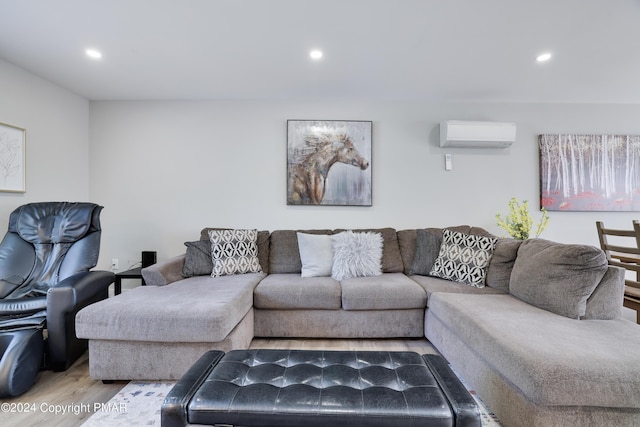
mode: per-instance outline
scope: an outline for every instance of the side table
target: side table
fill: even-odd
[[[146,284],[142,276],[141,271],[142,267],[138,267],[132,269],[120,272],[115,274],[114,291],[114,295],[120,294],[122,290],[122,279],[141,279],[141,285],[145,286]]]

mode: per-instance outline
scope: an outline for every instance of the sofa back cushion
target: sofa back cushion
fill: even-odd
[[[270,234],[268,265],[269,263],[269,273],[276,274],[295,273],[300,274],[302,267],[298,243],[297,232],[308,234],[321,234],[328,235],[332,234],[332,230],[322,229],[314,230],[275,230]]]
[[[610,320],[620,318],[622,314],[625,278],[625,270],[619,267],[609,266],[604,276],[593,292],[589,297],[587,301],[585,314],[581,319],[590,320]]]
[[[418,239],[418,229],[412,229],[402,230],[397,232],[398,246],[401,253],[401,259],[403,263],[403,272],[408,275],[428,275],[431,269],[432,264],[439,254],[440,245],[433,242],[436,240],[442,240],[443,232],[444,228],[426,228],[421,231],[421,239]],[[489,237],[496,237],[481,227],[474,227],[467,225],[446,227],[447,229],[461,233]]]
[[[428,229],[418,229],[416,232],[416,244],[415,255],[409,273],[411,275],[429,275],[432,268],[438,256],[442,242],[442,234],[441,230],[431,231]]]
[[[607,258],[602,250],[588,245],[566,244],[557,243],[542,239],[531,239],[525,241],[520,245],[515,263],[512,271],[509,291],[515,297],[535,306],[569,318],[579,319],[585,316],[587,300],[608,270]]]
[[[503,238],[498,240],[487,270],[486,285],[488,286],[508,293],[511,275],[517,256],[518,250],[523,241],[509,238]]]
[[[348,229],[338,229],[334,230],[324,229],[312,229],[310,230],[276,230],[271,232],[269,248],[269,273],[283,274],[286,273],[301,273],[302,265],[299,253],[299,249],[297,237],[297,232],[312,234],[326,234],[330,235],[340,233]],[[383,242],[382,269],[383,273],[392,273],[403,272],[404,266],[399,247],[397,233],[394,228],[383,228],[379,229],[353,229],[352,232],[374,232],[382,234]]]
[[[397,231],[397,236],[401,257],[403,264],[403,270],[404,274],[409,275],[410,273],[416,250],[417,230],[415,229],[406,229]]]

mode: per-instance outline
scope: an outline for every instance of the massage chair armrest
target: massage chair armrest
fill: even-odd
[[[75,333],[75,316],[79,310],[90,304],[108,298],[108,288],[115,280],[114,273],[107,271],[90,271],[76,274],[63,280],[55,287],[49,289],[47,295],[47,321],[48,343],[48,364],[51,369],[58,371],[67,369],[86,349],[86,340],[77,340]]]
[[[115,280],[115,274],[108,271],[89,271],[75,274],[59,282],[56,286],[49,289],[47,293],[47,307],[48,311],[61,312],[68,312],[85,301],[92,299],[95,295],[107,292],[109,287]]]
[[[182,270],[184,266],[185,258],[186,254],[182,254],[157,263],[142,269],[141,272],[147,286],[164,286],[176,281],[184,279],[182,275]]]

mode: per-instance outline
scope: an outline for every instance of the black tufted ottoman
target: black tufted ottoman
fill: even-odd
[[[244,426],[427,426],[481,427],[479,411],[472,397],[452,372],[444,360],[435,354],[422,356],[412,352],[300,351],[278,350],[237,350],[225,354],[219,351],[209,351],[198,360],[171,390],[162,406],[162,427],[191,425]]]

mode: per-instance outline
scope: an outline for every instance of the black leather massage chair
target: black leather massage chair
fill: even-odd
[[[0,245],[0,397],[18,396],[31,388],[40,369],[64,371],[87,350],[87,341],[77,339],[75,335],[75,315],[82,308],[94,302],[107,298],[109,285],[115,281],[114,273],[105,271],[89,271],[97,264],[101,237],[100,216],[102,206],[91,203],[47,202],[29,204],[19,207],[10,214],[8,230]]]

